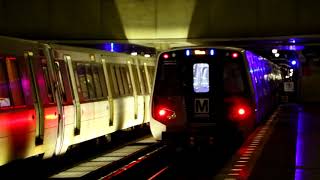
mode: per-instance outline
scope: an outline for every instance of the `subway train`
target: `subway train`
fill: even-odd
[[[279,92],[281,88],[282,79],[281,70],[279,66],[249,50],[232,47],[180,47],[159,53],[157,59],[155,79],[150,103],[151,113],[150,126],[152,134],[157,140],[178,145],[216,144],[215,142],[231,141],[235,138],[243,141],[277,106],[279,102]]]
[[[80,143],[100,137],[104,137],[120,130],[128,130],[143,124],[149,124],[150,114],[149,104],[155,67],[155,57],[147,58],[140,56],[133,56],[122,53],[109,52],[100,50],[46,43],[1,36],[0,41],[0,166],[7,164],[15,160],[36,157],[48,158],[64,154],[71,147]]]

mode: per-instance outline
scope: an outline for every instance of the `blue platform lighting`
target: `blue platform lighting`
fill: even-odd
[[[114,52],[121,52],[121,44],[119,44],[111,42],[112,43],[105,43],[104,46],[104,50]]]
[[[110,47],[111,45],[111,52],[114,52],[114,43],[111,43]]]
[[[297,63],[297,61],[295,60],[291,60],[291,65],[295,66]]]

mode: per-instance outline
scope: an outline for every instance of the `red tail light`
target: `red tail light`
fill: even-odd
[[[237,53],[232,53],[232,58],[238,58],[239,56],[239,54]]]
[[[248,105],[244,104],[235,104],[231,106],[229,112],[229,119],[233,120],[238,121],[244,120],[250,117],[251,113],[251,109]]]
[[[170,97],[164,96],[153,96],[152,103],[152,110],[151,108],[152,117],[156,120],[164,124],[166,124],[176,118],[176,108],[175,104],[176,104],[174,99]]]
[[[227,112],[227,118],[234,121],[240,121],[245,120],[251,117],[253,108],[251,107],[249,102],[248,99],[240,97],[228,97],[230,98],[225,98],[224,101],[227,105],[227,109],[226,114]]]
[[[241,108],[238,109],[238,114],[242,116],[246,114],[246,113],[245,109],[241,107]]]
[[[152,115],[155,120],[165,123],[172,119],[175,119],[176,117],[175,111],[172,110],[164,106],[158,106],[152,109]]]
[[[170,58],[169,57],[169,54],[165,53],[167,54],[163,54],[163,58],[166,59]]]

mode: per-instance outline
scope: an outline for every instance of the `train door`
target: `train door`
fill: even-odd
[[[57,123],[59,115],[59,111],[57,107],[57,102],[54,96],[54,87],[52,74],[50,72],[48,59],[44,55],[43,50],[39,50],[39,55],[35,55],[31,52],[28,52],[26,55],[31,73],[32,83],[33,90],[35,95],[36,112],[37,116],[36,131],[36,144],[42,144],[46,138],[47,145],[46,143],[47,148],[54,149],[55,145],[49,144],[54,142],[56,138],[50,139],[57,136],[56,131],[50,131],[51,128],[57,127]]]
[[[78,87],[76,83],[76,79],[75,75],[73,71],[73,67],[72,63],[71,58],[69,55],[65,55],[64,57],[65,61],[67,64],[68,69],[70,77],[73,97],[74,99],[73,105],[74,105],[75,114],[75,118],[74,133],[75,135],[79,135],[80,134],[81,122],[81,110],[79,96],[78,91]]]
[[[113,94],[111,90],[111,86],[110,81],[111,80],[109,75],[111,74],[109,73],[108,73],[106,64],[106,60],[105,59],[101,59],[102,63],[103,71],[105,79],[105,83],[107,87],[108,96],[109,106],[109,118],[110,116],[108,125],[111,126],[113,125],[114,114],[113,113],[114,111]]]
[[[34,102],[35,106],[36,114],[35,116],[36,120],[36,129],[35,140],[37,145],[38,145],[43,143],[44,131],[44,114],[40,97],[39,96],[39,89],[36,82],[35,67],[33,67],[33,52],[26,52],[25,54],[25,58],[27,59],[30,72],[31,80],[33,95]]]
[[[56,113],[58,117],[57,128],[57,136],[56,140],[55,153],[56,155],[60,154],[63,142],[64,132],[64,116],[65,118],[63,106],[64,98],[64,90],[63,85],[60,78],[61,78],[61,73],[58,62],[54,62],[50,47],[45,45],[44,50],[44,56],[48,58],[48,62],[46,66],[43,69],[46,75],[47,84],[51,84],[52,93],[51,93],[54,97],[58,112]],[[51,77],[53,78],[48,78]]]

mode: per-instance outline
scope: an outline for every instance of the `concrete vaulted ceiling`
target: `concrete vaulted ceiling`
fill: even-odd
[[[237,40],[286,40],[291,38],[314,39],[320,38],[320,15],[319,11],[320,1],[312,0],[230,0],[89,0],[70,0],[66,1],[46,0],[32,0],[28,1],[12,0],[0,0],[0,35],[5,35],[35,39],[67,41],[98,42],[106,41],[132,43],[155,47],[159,49],[163,49],[174,46],[193,44],[209,44],[215,42],[223,42]]]

